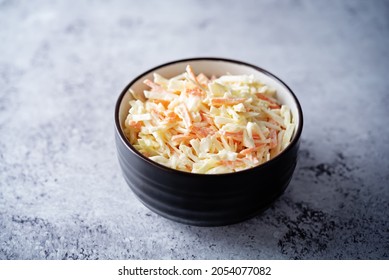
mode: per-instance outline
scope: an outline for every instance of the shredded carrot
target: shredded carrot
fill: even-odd
[[[244,98],[212,98],[211,101],[211,105],[217,106],[226,105],[236,105],[242,103],[247,99]]]
[[[213,118],[206,114],[207,113],[201,112],[200,113],[202,120],[206,121],[208,124],[212,126],[213,124],[214,126],[214,123]]]
[[[153,99],[149,101],[156,103],[157,104],[161,104],[165,107],[167,107],[170,103],[170,101],[166,100],[157,99]]]
[[[272,109],[278,109],[282,107],[278,104],[277,104],[275,100],[273,100],[267,96],[261,93],[256,93],[256,95],[259,99],[269,102],[269,108]]]
[[[192,134],[185,135],[183,134],[178,134],[180,135],[175,135],[171,137],[172,142],[178,144],[182,142],[192,140],[190,139],[196,138],[196,135]]]
[[[201,127],[193,126],[191,129],[192,132],[196,134],[199,138],[203,138],[209,136],[207,135],[212,135],[216,132],[214,128],[210,127]]]
[[[139,130],[142,126],[142,122],[141,121],[137,121],[131,120],[127,122],[127,125],[132,128],[135,129]]]
[[[186,89],[186,93],[190,95],[202,97],[204,95],[203,92],[204,91],[202,91],[198,88],[194,88],[190,89]]]

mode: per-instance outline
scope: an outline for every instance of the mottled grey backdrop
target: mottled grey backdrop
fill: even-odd
[[[322,259],[389,259],[389,147],[388,109],[389,105],[389,1],[113,1],[0,1],[0,259]],[[134,196],[121,177],[115,153],[113,114],[115,101],[120,91],[136,75],[163,62],[195,56],[217,56],[242,60],[268,69],[289,84],[301,101],[304,110],[305,120],[299,165],[287,192],[263,215],[237,225],[215,228],[200,228],[178,224],[162,218],[146,209]]]

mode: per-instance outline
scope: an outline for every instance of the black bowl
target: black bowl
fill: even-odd
[[[267,208],[284,192],[292,177],[296,164],[303,124],[302,110],[296,97],[287,85],[275,76],[267,71],[256,66],[233,60],[217,58],[194,58],[170,62],[154,68],[140,75],[128,84],[119,96],[115,109],[116,141],[119,162],[125,179],[132,190],[141,202],[151,210],[169,219],[186,224],[201,226],[217,226],[235,223],[251,218]],[[156,72],[166,77],[172,77],[183,72],[189,63],[197,73],[202,72],[209,76],[213,74],[217,76],[228,73],[233,74],[253,74],[277,90],[277,96],[281,103],[288,105],[296,122],[296,128],[291,142],[279,155],[267,162],[253,168],[233,173],[207,175],[209,174],[195,174],[171,169],[157,163],[145,157],[133,147],[125,137],[122,128],[130,106],[128,101],[133,97],[127,91],[131,88],[139,92],[147,87],[142,83],[145,78],[152,79],[152,74]]]

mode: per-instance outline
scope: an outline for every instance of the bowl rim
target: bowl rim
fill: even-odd
[[[281,159],[283,154],[285,154],[299,142],[302,133],[303,125],[303,112],[299,101],[294,93],[287,84],[275,75],[268,71],[258,66],[242,61],[233,59],[217,57],[195,57],[191,58],[186,58],[163,63],[141,73],[130,81],[120,94],[116,102],[115,109],[115,129],[124,145],[130,151],[136,156],[156,168],[163,169],[161,171],[196,177],[222,176],[230,176],[236,174],[242,174],[265,168],[268,166]],[[125,95],[131,86],[141,78],[146,75],[156,71],[158,69],[175,64],[180,63],[194,61],[200,61],[198,60],[219,61],[241,65],[249,67],[266,75],[280,83],[288,90],[296,105],[299,118],[299,122],[293,139],[286,148],[273,158],[266,162],[253,167],[238,171],[229,173],[206,174],[198,173],[193,173],[179,170],[167,167],[148,158],[142,154],[127,140],[121,127],[119,116],[119,112],[122,101]]]

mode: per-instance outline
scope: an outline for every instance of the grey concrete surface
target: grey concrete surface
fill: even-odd
[[[389,259],[389,129],[387,123],[389,115],[389,1],[116,1],[0,1],[0,259]],[[265,213],[243,223],[224,227],[210,228],[191,227],[166,220],[150,211],[141,204],[126,185],[120,173],[115,151],[113,113],[115,101],[123,87],[139,73],[164,62],[195,56],[216,56],[242,60],[262,67],[276,74],[291,87],[299,98],[304,109],[305,123],[299,163],[293,179],[285,194]]]

